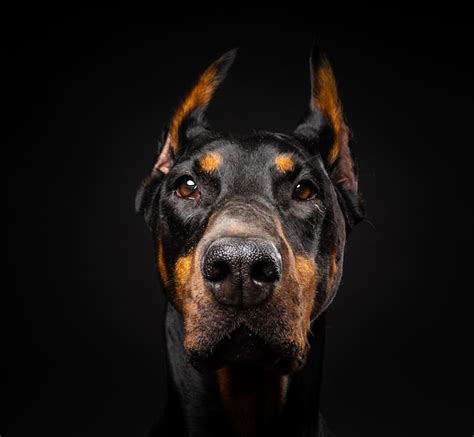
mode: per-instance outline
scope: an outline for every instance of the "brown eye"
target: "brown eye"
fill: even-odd
[[[176,184],[175,194],[179,197],[184,199],[197,200],[200,196],[200,191],[198,190],[196,182],[189,176],[184,176],[179,178]]]
[[[311,200],[315,198],[317,194],[317,190],[315,185],[311,181],[307,180],[303,180],[298,183],[295,188],[293,194],[293,198],[300,201],[306,201]]]

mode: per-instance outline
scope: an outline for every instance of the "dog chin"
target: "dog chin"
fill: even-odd
[[[205,350],[197,350],[187,351],[188,360],[192,366],[202,373],[207,373],[223,367],[242,364],[250,364],[265,368],[271,369],[285,375],[296,371],[303,366],[306,358],[305,354],[298,351],[296,347],[273,344],[266,341],[260,336],[254,333],[245,326],[240,326],[227,336],[211,349]]]

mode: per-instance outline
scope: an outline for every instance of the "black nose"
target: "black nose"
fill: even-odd
[[[258,238],[222,238],[213,242],[209,247],[203,259],[202,272],[207,286],[213,293],[218,302],[225,305],[239,306],[246,308],[261,303],[270,296],[281,275],[281,256],[275,246],[269,241]]]

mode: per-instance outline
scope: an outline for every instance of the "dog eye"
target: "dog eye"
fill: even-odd
[[[189,176],[183,176],[177,180],[176,185],[175,192],[177,196],[184,199],[195,200],[199,198],[201,193],[198,189],[197,183]]]
[[[317,189],[315,185],[311,181],[307,180],[303,180],[298,183],[295,188],[293,194],[293,198],[300,201],[306,201],[311,200],[315,198],[317,194]]]

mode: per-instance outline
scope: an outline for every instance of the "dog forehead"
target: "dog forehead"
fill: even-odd
[[[253,178],[267,174],[268,170],[275,167],[282,172],[293,170],[298,162],[304,161],[301,148],[296,145],[297,141],[279,134],[269,134],[265,133],[237,138],[214,140],[200,149],[195,158],[199,168],[206,172],[219,171],[221,177],[237,175],[243,176],[247,175]]]

